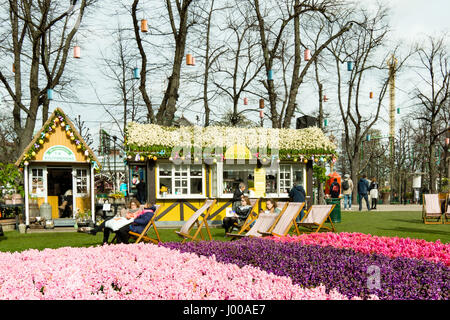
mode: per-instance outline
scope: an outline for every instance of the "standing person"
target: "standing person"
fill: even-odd
[[[136,196],[137,200],[141,203],[146,203],[146,185],[144,181],[142,180],[140,180],[136,186],[137,191],[137,195]]]
[[[371,198],[371,209],[376,209],[376,207],[378,199],[378,193],[379,185],[374,176],[369,187],[369,191]]]
[[[306,193],[302,185],[298,183],[294,183],[294,185],[292,189],[291,190],[290,189],[289,196],[292,200],[292,202],[297,202],[302,203],[300,202],[305,202],[306,197]],[[304,215],[304,205],[298,218],[297,216],[297,222],[300,222]]]
[[[330,194],[331,198],[339,198],[340,192],[340,186],[338,182],[337,183],[337,178],[334,178],[334,180],[330,186]]]
[[[349,210],[351,210],[352,202],[352,194],[354,186],[349,174],[345,174],[344,177],[344,179],[342,183],[342,191],[344,198],[344,210]],[[347,205],[348,205],[348,209],[347,209]]]
[[[366,175],[363,174],[358,183],[359,204],[359,211],[363,210],[362,209],[362,198],[364,198],[367,205],[368,211],[370,211],[371,210],[369,205],[368,196],[369,184],[366,178]]]
[[[241,182],[240,182],[237,189],[235,191],[233,195],[232,203],[232,209],[235,213],[237,210],[237,209],[241,204],[241,200],[244,195],[244,191],[246,188],[246,187],[245,183]]]

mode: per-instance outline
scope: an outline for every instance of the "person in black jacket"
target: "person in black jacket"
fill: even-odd
[[[363,210],[362,209],[362,199],[364,198],[367,205],[368,211],[370,211],[371,210],[369,204],[368,195],[369,187],[369,183],[367,179],[366,180],[366,175],[362,175],[358,183],[359,204],[359,211]]]
[[[290,190],[289,195],[289,196],[292,200],[292,202],[305,202],[306,197],[306,193],[302,185],[298,184],[294,184],[293,188]],[[304,215],[304,211],[303,207],[300,214],[300,217],[297,217],[297,222],[300,222]]]
[[[237,210],[237,209],[241,204],[241,200],[244,195],[244,191],[246,188],[246,187],[245,183],[241,182],[240,182],[238,187],[235,191],[233,195],[232,204],[232,209],[235,213]]]
[[[330,186],[330,194],[331,198],[339,198],[340,192],[340,186],[336,178],[335,177],[331,185]]]

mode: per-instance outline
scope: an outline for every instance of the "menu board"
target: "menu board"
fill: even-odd
[[[255,168],[254,171],[254,182],[255,196],[258,197],[263,197],[265,196],[266,186],[266,172],[265,168]]]

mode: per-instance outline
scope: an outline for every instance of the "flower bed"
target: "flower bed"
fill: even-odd
[[[20,253],[0,253],[0,300],[11,299],[49,299],[53,300],[86,299],[179,299],[183,300],[196,299],[236,300],[243,299],[252,300],[271,299],[348,299],[335,290],[328,290],[323,286],[307,289],[293,284],[289,277],[275,275],[251,266],[219,263],[214,257],[203,257],[149,244],[137,244],[82,248],[74,248],[46,249],[42,251],[30,250]]]
[[[382,254],[389,257],[405,257],[410,258],[423,259],[434,262],[441,262],[450,267],[450,244],[444,244],[439,241],[433,242],[429,242],[422,239],[416,239],[393,237],[381,237],[358,233],[336,233],[328,232],[326,233],[321,233],[303,234],[299,236],[273,237],[271,239],[275,241],[290,242],[299,242],[305,245],[312,244],[310,245],[331,246],[337,248],[348,248],[360,252],[368,254],[375,253]]]
[[[235,264],[242,267],[248,265],[256,267],[276,275],[290,277],[294,283],[307,288],[315,287],[324,284],[328,290],[335,289],[349,298],[356,297],[368,298],[373,293],[381,299],[441,299],[448,300],[450,296],[450,268],[441,263],[435,263],[427,261],[400,257],[392,258],[378,254],[365,254],[349,249],[308,245],[303,245],[298,242],[286,242],[272,241],[265,239],[243,239],[238,241],[226,242],[213,241],[181,244],[177,243],[163,243],[164,246],[186,252],[193,252],[199,255],[208,256],[214,255],[219,262]],[[372,277],[374,268],[379,270],[379,286],[373,286],[368,284]]]

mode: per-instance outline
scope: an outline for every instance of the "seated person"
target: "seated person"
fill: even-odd
[[[266,210],[261,210],[260,213],[272,213],[279,214],[281,211],[281,209],[277,207],[277,204],[275,200],[273,199],[268,199],[266,202]]]
[[[228,233],[235,223],[239,224],[237,225],[242,225],[245,221],[250,213],[252,206],[248,197],[244,196],[241,199],[241,201],[240,206],[237,206],[235,211],[236,215],[233,217],[225,217],[223,220],[223,226],[225,229],[225,233]]]
[[[104,234],[103,239],[103,243],[108,243],[110,233],[116,231],[112,229],[113,223],[121,223],[128,224],[132,223],[135,218],[143,211],[144,207],[138,201],[133,199],[129,204],[129,208],[123,208],[118,216],[109,220],[103,221],[99,226],[95,226],[89,233],[93,235],[102,230],[103,230]]]
[[[156,210],[155,204],[147,203],[144,208],[137,217],[135,217],[132,223],[124,226],[117,231],[117,243],[123,243],[128,244],[129,239],[130,235],[129,232],[139,233],[138,234],[142,233],[144,229],[153,217]]]
[[[72,190],[70,189],[68,189],[64,194],[62,198],[63,198],[63,200],[62,204],[58,207],[60,210],[60,217],[62,218],[66,217],[70,217],[72,212],[72,205],[73,197]]]

